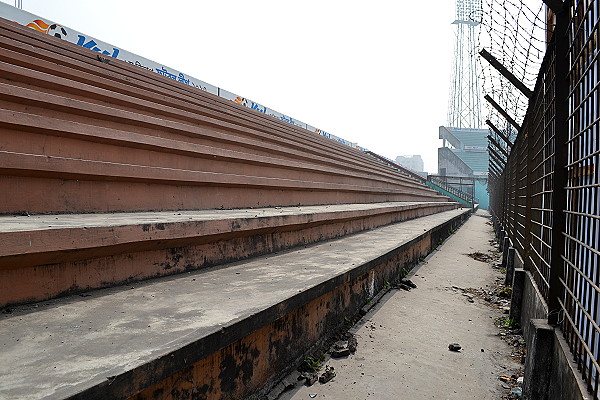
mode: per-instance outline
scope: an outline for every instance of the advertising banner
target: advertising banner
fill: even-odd
[[[45,33],[58,38],[99,53],[103,55],[119,59],[189,86],[209,92],[213,94],[218,94],[218,88],[212,85],[191,76],[187,76],[181,72],[163,65],[134,54],[120,48],[91,37],[50,20],[35,15],[11,6],[0,1],[0,16],[7,19],[40,32]]]

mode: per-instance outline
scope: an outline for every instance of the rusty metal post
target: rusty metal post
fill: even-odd
[[[533,92],[529,88],[507,69],[492,55],[484,49],[482,49],[479,54],[485,59],[500,73],[525,95],[528,99],[532,97]]]
[[[504,110],[501,106],[488,95],[485,95],[484,98],[488,103],[500,113],[509,123],[519,131],[521,130],[521,126]]]
[[[508,147],[512,147],[514,145],[513,144],[506,135],[503,134],[490,120],[486,120],[486,124],[492,129],[495,134],[499,137],[506,143]]]
[[[568,119],[569,113],[568,106],[569,86],[568,82],[569,74],[569,61],[568,54],[569,50],[568,35],[569,14],[564,8],[556,14],[556,24],[554,32],[555,49],[556,53],[555,58],[555,129],[554,178],[552,202],[553,217],[552,230],[552,245],[551,250],[548,301],[549,316],[547,321],[551,325],[557,325],[559,321],[560,299],[562,295],[562,286],[561,279],[564,274],[564,262],[562,258],[565,246],[565,219],[567,175],[566,166],[568,161],[565,147],[568,141]]]
[[[509,154],[505,149],[501,147],[499,143],[490,135],[487,136],[489,137],[487,137],[491,144],[492,144],[503,154],[508,158]]]

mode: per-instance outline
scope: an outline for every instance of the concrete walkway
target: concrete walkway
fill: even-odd
[[[489,242],[493,235],[488,212],[480,211],[473,216],[432,255],[415,273],[411,280],[419,287],[410,291],[392,290],[364,317],[351,329],[358,339],[358,351],[346,358],[328,360],[326,364],[334,367],[338,376],[326,384],[317,383],[311,387],[299,386],[281,395],[279,399],[290,400],[320,398],[349,400],[354,399],[500,399],[506,391],[497,376],[514,374],[521,366],[510,359],[511,348],[497,336],[499,331],[493,320],[503,314],[476,297],[471,304],[462,291],[455,288],[480,288],[493,283],[500,273],[489,264],[472,259],[467,254],[478,251],[484,253],[495,251]],[[449,343],[458,343],[463,347],[459,353],[447,350]]]

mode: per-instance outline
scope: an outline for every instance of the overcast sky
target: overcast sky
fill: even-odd
[[[427,172],[437,172],[438,126],[446,124],[448,92],[453,51],[455,2],[451,0],[405,1],[302,0],[209,1],[67,0],[22,0],[23,9],[124,49],[245,97],[391,158],[401,155],[422,154]],[[13,6],[15,0],[0,0]]]

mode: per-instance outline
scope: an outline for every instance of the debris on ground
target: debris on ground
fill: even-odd
[[[347,331],[344,335],[331,346],[328,352],[332,358],[338,358],[345,357],[356,352],[358,343],[354,335],[348,332]],[[373,325],[373,329],[375,329]]]
[[[304,372],[298,377],[298,381],[304,379],[307,386],[311,386],[318,381],[318,374],[313,372]]]
[[[510,301],[512,294],[512,287],[504,285],[506,270],[502,267],[501,260],[501,252],[494,251],[488,253],[489,264],[501,274],[494,283],[488,285],[484,288],[476,289],[472,288],[460,289],[464,293],[473,294],[475,299],[480,298],[488,305],[498,310],[503,316],[494,319],[494,323],[500,330],[498,337],[512,347],[511,358],[515,361],[523,365],[525,361],[526,348],[522,330],[518,323],[515,319],[510,317]],[[502,386],[506,389],[503,399],[515,399],[522,398],[523,368],[522,368],[509,377],[504,376],[498,378],[503,382]],[[497,248],[498,242],[495,240],[490,242],[491,245]]]
[[[319,382],[323,384],[328,382],[336,376],[335,372],[334,367],[326,366],[326,370],[325,371],[319,378]]]
[[[520,387],[513,387],[511,390],[511,398],[516,399],[518,399],[522,397],[522,388]]]
[[[403,283],[400,283],[396,286],[400,289],[407,290],[405,291],[410,291],[411,289],[411,287]]]
[[[517,384],[522,385],[524,380],[524,377],[521,377],[517,378]]]
[[[331,348],[328,353],[334,358],[339,358],[348,356],[351,352],[350,353],[349,345],[348,341],[337,341]]]
[[[512,294],[512,287],[504,285],[504,276],[506,272],[501,263],[501,253],[497,251],[491,251],[484,253],[477,251],[466,255],[476,260],[487,263],[501,274],[494,282],[479,288],[462,288],[454,285],[445,289],[462,294],[468,302],[473,303],[478,299],[489,306],[497,310],[503,315],[494,319],[494,323],[499,330],[498,334],[499,338],[507,343],[512,349],[510,356],[513,360],[523,365],[525,361],[526,348],[522,330],[517,321],[510,317],[510,301]],[[523,367],[513,376],[501,376],[497,379],[503,382],[502,387],[506,390],[501,399],[513,399],[522,398]],[[497,248],[498,243],[494,240],[489,243]]]
[[[474,259],[474,260],[486,263],[490,262],[494,257],[493,255],[492,255],[477,251],[472,253],[467,254],[467,256],[468,256]]]
[[[457,352],[461,350],[461,345],[457,343],[453,343],[448,345],[449,350],[452,351]]]
[[[409,291],[412,289],[416,289],[417,285],[409,279],[403,278],[401,278],[401,279],[390,284],[390,287],[396,289],[400,289],[404,290]]]
[[[358,342],[355,336],[353,335],[351,335],[348,340],[348,347],[351,353],[355,353],[357,351],[358,343]]]
[[[522,398],[522,393],[523,377],[517,377],[517,375],[511,375],[511,377],[505,376],[501,376],[497,378],[508,385],[502,384],[502,385],[507,391],[501,399],[518,399]]]
[[[401,283],[406,285],[414,289],[418,286],[409,279],[403,279],[402,278]]]

